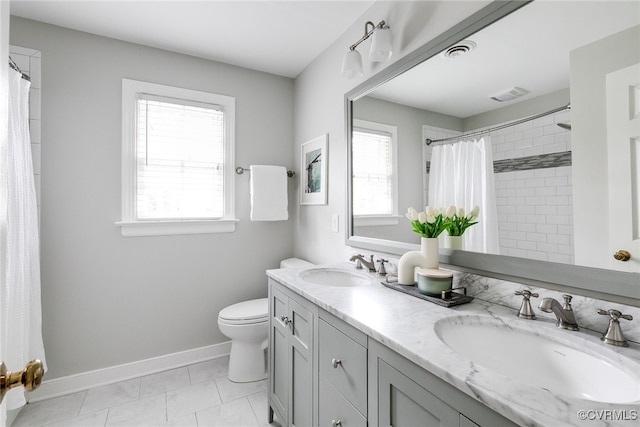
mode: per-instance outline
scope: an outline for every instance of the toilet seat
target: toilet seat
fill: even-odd
[[[218,320],[224,323],[234,325],[240,325],[260,323],[268,321],[268,298],[262,298],[242,302],[229,306],[221,310],[218,317]]]

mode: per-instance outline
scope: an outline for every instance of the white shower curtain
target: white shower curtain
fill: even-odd
[[[468,212],[476,205],[480,207],[480,213],[477,224],[467,229],[464,234],[464,249],[477,252],[499,254],[499,247],[492,150],[490,138],[485,137],[478,140],[458,142],[454,144],[435,146],[432,152],[429,180],[429,205],[436,207],[446,207],[453,205]]]
[[[42,335],[39,244],[37,206],[29,130],[29,94],[30,82],[21,78],[21,74],[9,69],[9,111],[7,159],[7,236],[6,251],[2,254],[6,269],[3,293],[2,326],[5,330],[5,340],[3,344],[6,365],[11,372],[23,369],[28,360],[39,359],[44,363],[45,359]],[[6,399],[8,410],[19,408],[25,404],[24,389],[20,388],[8,392]]]

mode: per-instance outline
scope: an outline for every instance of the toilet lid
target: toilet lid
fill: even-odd
[[[268,319],[268,298],[262,298],[242,302],[229,306],[220,311],[219,315],[219,319],[231,321],[259,321]]]

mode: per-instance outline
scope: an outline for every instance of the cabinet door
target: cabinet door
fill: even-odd
[[[289,425],[303,427],[312,425],[313,409],[313,341],[313,314],[290,297],[289,301],[290,325],[291,329],[290,336],[290,360],[291,384]]]
[[[445,427],[458,426],[460,421],[458,412],[452,408],[422,387],[382,360],[378,358],[378,422],[380,426],[407,427],[421,426],[428,427]]]
[[[269,380],[270,388],[269,392],[270,396],[270,403],[274,409],[282,419],[283,425],[287,425],[288,404],[289,394],[289,341],[290,329],[283,319],[283,316],[289,316],[288,303],[288,297],[277,289],[275,286],[271,286],[270,305],[271,320],[269,350],[270,376]]]

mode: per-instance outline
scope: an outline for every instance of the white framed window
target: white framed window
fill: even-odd
[[[235,99],[232,97],[126,79],[122,80],[122,220],[118,222],[123,236],[138,236],[235,232],[234,191],[234,143]]]
[[[397,127],[369,121],[354,119],[352,142],[352,159],[353,205],[354,225],[359,226],[390,225],[398,224],[397,173]]]

